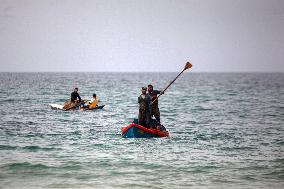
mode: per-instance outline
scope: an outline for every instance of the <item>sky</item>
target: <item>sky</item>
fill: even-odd
[[[278,0],[128,0],[0,0],[0,72],[142,72],[175,72],[180,71],[186,62],[190,61],[193,65],[192,72],[284,72],[284,0]]]

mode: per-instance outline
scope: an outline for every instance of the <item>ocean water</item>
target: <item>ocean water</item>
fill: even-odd
[[[12,73],[0,73],[0,188],[10,189],[23,188],[33,189],[50,188],[185,188],[284,188],[284,73],[193,73],[187,72],[180,77],[159,100],[162,123],[170,133],[170,138],[125,139],[120,136],[120,128],[129,123],[136,117],[138,108],[137,101],[141,87],[151,83],[155,89],[163,89],[178,73]],[[101,103],[106,105],[104,109],[91,112],[83,111],[69,111],[51,110],[47,104],[54,103],[62,104],[69,96],[75,86],[79,88],[80,95],[85,99],[96,93]]]

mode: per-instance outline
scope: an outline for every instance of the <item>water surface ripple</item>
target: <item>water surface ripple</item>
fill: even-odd
[[[19,188],[160,188],[283,188],[284,184],[284,73],[185,73],[160,99],[161,120],[170,132],[170,138],[134,139],[123,139],[120,135],[120,128],[131,121],[137,114],[137,98],[140,92],[140,87],[152,83],[155,88],[161,89],[175,77],[176,73],[141,73],[137,74],[121,73],[0,73],[0,113],[0,188],[14,189]],[[68,112],[52,110],[48,107],[48,103],[63,103],[69,96],[74,86],[78,87],[82,98],[88,98],[95,92],[101,103],[106,105],[104,109],[93,112],[77,111]]]

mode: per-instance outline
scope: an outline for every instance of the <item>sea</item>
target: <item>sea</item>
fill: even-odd
[[[0,73],[0,189],[43,189],[54,188],[91,189],[118,188],[129,189],[136,188],[171,189],[180,188],[184,189],[191,188],[205,189],[210,188],[268,188],[284,188],[284,73],[193,73],[189,71],[180,76],[159,99],[159,106],[161,114],[161,122],[171,134],[169,138],[121,138],[121,127],[131,123],[138,113],[138,98],[142,87],[152,84],[156,90],[163,90],[179,73]],[[99,105],[105,105],[104,109],[93,111],[72,111],[52,110],[48,104],[62,104],[69,99],[74,87],[78,87],[80,96],[84,99],[90,99],[93,93],[97,94]]]

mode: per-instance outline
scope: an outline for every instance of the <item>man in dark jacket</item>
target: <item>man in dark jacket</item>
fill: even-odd
[[[155,119],[160,123],[160,113],[158,105],[158,101],[157,96],[159,94],[165,94],[161,91],[155,90],[153,90],[153,87],[150,83],[148,86],[148,93],[151,99],[151,104],[152,102],[150,109],[150,119],[154,114]]]
[[[142,93],[138,98],[139,107],[138,122],[139,125],[142,125],[148,128],[150,127],[150,107],[151,99],[149,95],[147,93],[146,95],[147,89],[146,87],[142,87],[141,93],[142,91]]]
[[[73,103],[77,102],[81,102],[81,98],[78,92],[78,88],[75,88],[73,92],[71,94],[71,102]]]
[[[74,109],[78,106],[77,105],[81,103],[81,98],[79,94],[78,93],[78,88],[75,88],[73,92],[71,93],[71,97],[70,101],[66,101],[63,106],[63,109],[66,110]]]

